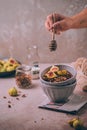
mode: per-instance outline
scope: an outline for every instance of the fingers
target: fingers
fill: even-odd
[[[49,31],[52,26],[54,22],[53,19],[53,15],[49,15],[49,17],[48,15],[45,23],[45,26]]]
[[[47,18],[45,22],[45,27],[46,27],[48,31],[52,32],[55,31],[55,33],[59,35],[59,33],[60,35],[62,31],[66,30],[64,23],[65,25],[64,20],[66,17],[59,14],[57,14],[55,13],[54,15],[52,14],[48,16],[47,17]],[[55,18],[55,22],[54,20]],[[54,17],[54,18],[53,19],[53,17]]]
[[[45,22],[45,25],[48,30],[52,33],[54,30],[55,34],[59,34],[57,35],[61,34],[62,28],[60,25],[60,24],[57,23],[53,24],[48,23],[50,22]]]
[[[50,30],[50,25],[48,21],[45,22],[45,28],[46,26],[47,30]]]
[[[59,33],[63,31],[62,28],[61,24],[58,22],[54,23],[49,29],[49,31],[52,31],[50,32],[54,31],[56,35],[57,34],[61,34]]]

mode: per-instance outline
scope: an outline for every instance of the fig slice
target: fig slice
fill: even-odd
[[[50,68],[51,73],[52,72],[56,72],[59,71],[59,67],[58,67],[54,65]]]
[[[55,78],[56,76],[57,75],[53,72],[52,71],[48,71],[46,74],[47,78],[52,79],[50,78]]]

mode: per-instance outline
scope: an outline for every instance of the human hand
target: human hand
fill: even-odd
[[[60,34],[60,33],[69,29],[70,29],[72,23],[72,19],[69,17],[64,16],[60,14],[56,14],[56,12],[54,15],[55,19],[54,17],[55,21],[54,23],[53,18],[53,14],[52,14],[48,16],[47,17],[47,18],[45,22],[45,26],[47,29],[48,30],[51,32],[52,32],[54,28],[56,34]]]

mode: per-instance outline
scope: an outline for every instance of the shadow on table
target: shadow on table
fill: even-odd
[[[81,115],[83,115],[81,114],[87,113],[87,105],[86,103],[84,107],[83,105],[83,109],[82,107],[80,111],[79,109],[79,112],[76,114]],[[87,114],[85,114],[86,116],[87,118]],[[86,130],[87,130],[87,129],[86,128]]]

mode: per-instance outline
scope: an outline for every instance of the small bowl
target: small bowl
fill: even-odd
[[[77,81],[76,83],[76,79],[73,83],[65,85],[53,86],[44,84],[43,82],[42,85],[43,86],[41,86],[44,92],[48,98],[51,102],[63,102],[67,101],[67,100],[69,97],[73,92],[75,88]]]
[[[49,82],[43,79],[43,75],[53,66],[50,66],[45,69],[41,72],[40,77],[41,82],[47,85],[51,85],[52,86],[57,85],[57,86],[70,84],[74,82],[75,82],[76,78],[77,72],[74,67],[71,66],[67,64],[58,64],[54,66],[58,66],[60,70],[61,69],[64,69],[68,71],[72,74],[72,77],[64,81],[58,82]]]

